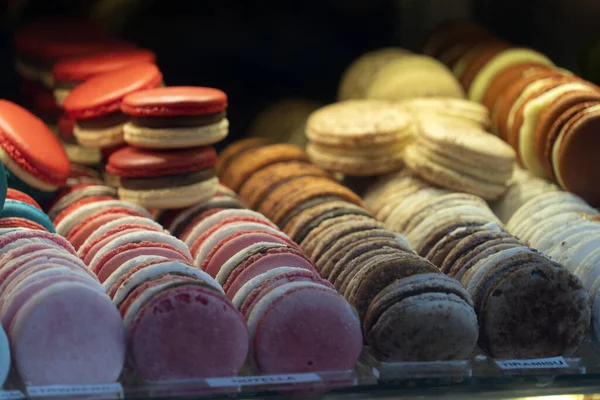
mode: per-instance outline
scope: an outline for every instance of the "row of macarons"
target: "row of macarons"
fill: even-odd
[[[517,358],[532,358],[553,355],[573,355],[588,333],[592,312],[589,298],[596,293],[585,291],[590,288],[580,270],[588,271],[581,262],[598,239],[584,239],[585,244],[574,249],[562,246],[564,238],[556,238],[561,228],[552,232],[532,224],[545,222],[544,216],[584,221],[596,215],[597,211],[573,194],[555,190],[541,191],[531,197],[522,210],[515,213],[506,226],[497,218],[484,200],[470,194],[456,193],[428,185],[407,170],[397,174],[382,178],[365,193],[365,203],[389,229],[404,234],[417,252],[428,259],[447,275],[461,282],[473,298],[480,325],[479,346],[500,359],[511,355]],[[538,241],[531,240],[532,235],[546,238],[546,246],[540,246]],[[562,323],[560,327],[553,322],[559,311]],[[595,270],[594,260],[586,261],[588,268]],[[529,315],[531,309],[537,309],[535,318]]]
[[[218,169],[222,181],[236,188],[246,201],[271,218],[302,247],[323,278],[329,280],[357,310],[363,326],[363,332],[374,353],[381,359],[456,359],[472,353],[476,342],[483,352],[497,358],[531,358],[574,354],[586,336],[590,325],[591,314],[589,297],[581,282],[569,269],[530,247],[507,231],[482,198],[431,186],[407,170],[384,178],[365,195],[366,204],[386,225],[380,225],[370,213],[345,192],[337,191],[336,182],[315,170],[305,155],[294,158],[286,151],[279,151],[281,145],[269,145],[257,140],[245,140],[233,144],[224,150]],[[271,154],[269,161],[261,161],[260,170],[245,175],[248,154]],[[559,311],[564,324],[556,327],[550,315]],[[451,315],[444,326],[436,316],[436,310]],[[528,316],[531,308],[539,309],[539,318]],[[409,295],[416,286],[420,288],[422,297]],[[436,278],[417,278],[421,274],[441,274]],[[417,327],[421,335],[409,335],[406,331]],[[568,341],[554,340],[550,337],[568,337]],[[443,329],[444,335],[432,334],[437,329]],[[229,179],[241,176],[246,178],[242,181]],[[517,322],[522,329],[512,329]],[[545,334],[557,331],[555,336]],[[401,336],[407,341],[395,340]]]
[[[593,184],[597,177],[592,149],[596,148],[596,136],[600,91],[596,85],[554,65],[547,57],[531,49],[515,46],[502,40],[478,24],[467,21],[457,21],[445,24],[434,30],[424,45],[424,52],[438,58],[451,68],[466,90],[470,100],[482,103],[491,111],[491,130],[514,148],[520,165],[529,170],[534,176],[550,179],[566,190],[575,193],[594,205],[600,201],[598,192]]]
[[[186,209],[155,212],[154,217],[182,239],[198,236],[200,246],[191,247],[194,257],[184,241],[177,239],[151,218],[149,213],[138,205],[118,200],[114,189],[98,184],[91,175],[73,180],[72,185],[61,192],[49,211],[58,232],[66,237],[90,271],[96,275],[124,320],[129,358],[139,375],[146,380],[163,380],[237,374],[245,363],[248,350],[253,356],[248,361],[256,372],[272,373],[352,369],[362,348],[360,325],[352,308],[328,283],[319,277],[312,263],[294,243],[263,215],[243,208],[243,203],[229,190],[222,188],[209,200]],[[55,377],[54,383],[97,382],[99,378],[75,375],[70,382]],[[290,342],[290,335],[281,335],[280,329],[289,329],[302,343]],[[147,346],[165,335],[171,337],[149,351]],[[156,313],[165,307],[165,301],[172,305],[170,314]],[[292,322],[300,316],[307,324],[299,328]],[[93,354],[93,349],[83,347],[76,350]],[[313,335],[317,325],[324,334]],[[192,296],[197,302],[188,302],[185,296]],[[305,334],[298,334],[298,329],[306,329]],[[187,324],[186,329],[172,329]]]

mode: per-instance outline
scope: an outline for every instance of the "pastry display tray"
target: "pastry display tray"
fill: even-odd
[[[575,357],[566,359],[561,357],[533,360],[494,360],[478,354],[469,360],[444,362],[411,362],[383,363],[374,359],[366,347],[355,369],[346,371],[268,375],[252,375],[246,372],[238,376],[151,383],[139,382],[136,377],[126,371],[119,383],[96,385],[25,387],[9,378],[6,389],[0,392],[0,400],[29,398],[38,399],[140,399],[229,398],[394,398],[469,398],[503,399],[542,396],[600,394],[600,354],[593,344],[587,341]]]

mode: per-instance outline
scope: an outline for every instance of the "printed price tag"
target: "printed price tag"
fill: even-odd
[[[243,386],[272,385],[282,385],[302,383],[317,382],[322,381],[319,375],[315,373],[307,373],[305,374],[275,375],[251,376],[230,377],[224,378],[208,378],[206,381],[210,387],[220,387]]]
[[[76,396],[90,395],[109,394],[114,394],[115,398],[123,398],[123,390],[120,383],[112,383],[114,384],[92,385],[64,385],[42,386],[33,386],[27,388],[27,394],[31,397],[53,397]]]
[[[24,399],[25,397],[23,393],[21,391],[17,390],[10,390],[8,391],[0,390],[0,400],[17,400]]]
[[[523,360],[495,360],[496,364],[502,369],[506,370],[525,369],[545,369],[566,368],[570,367],[563,357],[554,357],[552,358],[535,359]]]

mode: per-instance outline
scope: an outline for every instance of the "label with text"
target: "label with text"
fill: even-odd
[[[210,387],[220,387],[243,386],[272,385],[280,385],[304,383],[317,382],[322,381],[319,375],[315,373],[307,373],[305,374],[275,375],[251,376],[230,377],[224,378],[208,378],[206,381]]]
[[[0,400],[18,400],[23,399],[26,397],[25,396],[21,391],[17,390],[0,390]]]
[[[66,396],[92,395],[99,394],[115,394],[115,397],[119,398],[123,398],[123,390],[120,383],[112,383],[114,384],[94,385],[63,385],[41,386],[33,386],[27,388],[27,394],[31,397],[52,397],[57,396],[61,397]]]
[[[506,370],[525,369],[545,369],[566,368],[570,367],[563,357],[553,357],[551,358],[536,359],[520,360],[495,360],[496,364],[502,369]]]

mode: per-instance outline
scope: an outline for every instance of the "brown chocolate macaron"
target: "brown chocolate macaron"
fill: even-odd
[[[487,269],[475,286],[474,301],[480,324],[479,346],[493,357],[499,359],[520,359],[541,358],[557,356],[571,357],[577,350],[587,334],[591,318],[591,310],[589,296],[579,280],[562,266],[540,255],[530,254],[525,257],[512,257]]]
[[[367,210],[342,200],[336,200],[312,206],[303,210],[286,224],[282,230],[293,240],[298,243],[302,243],[304,239],[309,233],[323,222],[329,219],[345,215],[359,215],[374,218]]]
[[[331,283],[335,283],[337,279],[350,264],[354,260],[368,252],[380,249],[393,249],[407,251],[406,244],[399,240],[375,238],[367,238],[350,244],[345,248],[340,249],[339,254],[332,255],[332,259],[327,261],[320,272],[322,277],[329,280]]]
[[[390,362],[399,361],[443,361],[468,359],[474,350],[478,337],[478,325],[471,298],[458,282],[441,274],[432,274],[426,273],[405,278],[394,282],[383,290],[372,300],[363,323],[363,330],[367,341],[377,359]]]
[[[357,310],[362,322],[366,315],[370,304],[380,291],[397,280],[418,274],[439,272],[435,266],[423,258],[413,254],[404,252],[400,252],[394,256],[382,257],[381,261],[376,258],[362,267],[350,282],[344,294],[350,304],[354,306]]]

